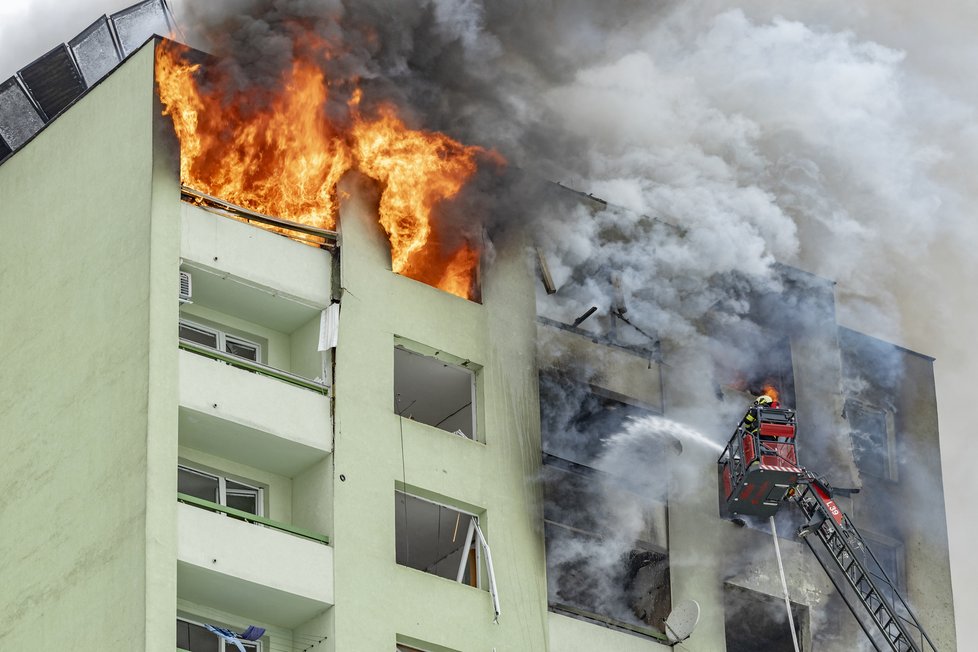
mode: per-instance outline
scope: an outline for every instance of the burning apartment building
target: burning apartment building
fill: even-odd
[[[6,456],[3,479],[0,648],[14,650],[73,645],[84,649],[458,652],[472,650],[754,651],[954,650],[955,644],[932,359],[837,324],[834,281],[783,262],[769,249],[752,249],[720,230],[733,251],[721,258],[704,233],[715,227],[682,223],[681,212],[656,216],[519,171],[506,144],[518,137],[464,138],[484,113],[459,111],[454,125],[418,116],[449,114],[472,84],[398,86],[399,77],[366,64],[387,57],[384,21],[371,14],[306,11],[262,21],[223,16],[212,56],[179,44],[167,4],[148,0],[94,24],[0,85],[0,228],[9,253],[3,261]],[[877,559],[890,599],[904,597],[927,636],[889,644],[804,537],[806,518],[787,497],[772,520],[728,510],[718,460],[752,400],[773,393],[797,414],[796,461],[836,487],[833,497]],[[452,17],[431,9],[411,29],[443,39]],[[402,72],[429,65],[456,72],[454,59],[424,62],[419,55],[388,67]],[[482,54],[497,51],[460,29],[451,38]],[[327,35],[361,47],[336,50]]]

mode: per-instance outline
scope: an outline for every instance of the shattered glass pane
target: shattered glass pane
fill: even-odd
[[[43,121],[41,116],[31,103],[27,95],[13,77],[0,84],[0,137],[8,144],[11,149],[16,150],[43,127]]]
[[[103,16],[71,40],[68,44],[74,56],[87,86],[91,86],[103,77],[115,66],[121,61],[113,40],[107,16]]]
[[[162,0],[146,0],[146,1],[112,15],[111,19],[115,27],[124,56],[128,55],[143,44],[154,34],[168,35],[170,30]]]

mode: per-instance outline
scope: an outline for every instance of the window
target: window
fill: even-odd
[[[199,498],[258,516],[263,516],[263,488],[252,486],[221,476],[215,475],[179,464],[178,469],[178,492]]]
[[[891,457],[891,433],[893,432],[891,415],[882,409],[856,401],[851,400],[846,402],[846,416],[850,424],[853,452],[857,465],[862,472],[875,477],[892,480],[896,479],[895,469]]]
[[[243,338],[225,333],[217,329],[181,319],[179,326],[179,338],[206,346],[239,357],[257,362],[261,362],[261,345]]]
[[[619,550],[618,542],[595,534],[552,522],[545,522],[545,531],[547,558],[548,602],[553,611],[589,617],[609,625],[639,626],[663,632],[663,623],[671,609],[671,592],[669,558],[666,552],[656,549],[646,542],[636,541],[628,550]]]
[[[477,516],[395,490],[395,519],[396,563],[475,587],[487,585],[493,599],[493,607],[498,618],[499,610],[491,553]],[[481,565],[484,560],[486,577],[484,582]]]
[[[636,451],[634,437],[622,436],[631,419],[655,416],[649,411],[594,392],[594,388],[553,372],[540,375],[541,424],[544,453],[543,480],[548,603],[551,610],[631,633],[650,634],[663,631],[663,622],[671,610],[671,594],[666,500],[669,474],[668,463],[676,454],[669,439],[644,438]]]
[[[904,559],[905,555],[903,545],[898,541],[882,534],[870,533],[864,529],[861,533],[863,538],[882,570],[895,588],[899,590],[904,587]],[[874,580],[885,595],[890,595],[883,579],[876,577],[878,573],[876,565],[872,563],[868,554],[863,553],[864,561],[874,574]]]
[[[776,597],[730,584],[724,584],[724,608],[726,648],[727,652],[755,652],[759,650],[766,652],[794,652],[794,646],[783,597]],[[797,637],[802,650],[809,649],[805,635],[808,625],[808,607],[792,602],[791,607]]]
[[[203,625],[179,617],[176,621],[176,642],[177,648],[191,652],[238,652],[238,648],[234,644],[229,642],[206,629]],[[261,652],[261,641],[240,641],[247,652]]]
[[[394,350],[394,410],[399,415],[471,439],[476,439],[475,372],[470,363],[452,358],[440,352],[432,356],[420,354],[397,345]]]

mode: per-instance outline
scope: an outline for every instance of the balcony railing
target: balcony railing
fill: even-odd
[[[639,626],[584,610],[573,606],[561,603],[550,603],[550,611],[594,622],[612,629],[640,635],[660,641],[670,642],[667,636],[652,628]]]
[[[236,219],[252,222],[295,234],[299,240],[325,249],[332,250],[336,248],[339,236],[338,232],[263,214],[231,203],[186,186],[181,186],[182,199],[188,203],[202,207],[212,212]],[[312,236],[313,240],[301,236]]]
[[[330,540],[327,536],[313,532],[309,530],[275,521],[267,518],[232,508],[200,498],[182,493],[177,493],[177,501],[214,512],[223,514],[246,522],[263,525],[296,536],[328,545]]]
[[[203,345],[181,338],[179,342],[179,348],[249,371],[287,382],[291,384],[323,394],[328,394],[328,386],[324,384],[278,369]]]

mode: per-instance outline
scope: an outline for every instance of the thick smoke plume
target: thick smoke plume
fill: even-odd
[[[524,173],[593,193],[627,209],[592,215],[587,211],[547,210],[548,194],[492,190],[497,200],[489,221],[535,221],[557,255],[558,283],[581,261],[619,271],[626,302],[651,327],[681,335],[725,293],[716,276],[735,273],[738,283],[777,289],[771,266],[775,259],[843,282],[860,317],[882,322],[892,305],[878,281],[957,224],[952,207],[959,201],[953,191],[934,182],[932,171],[945,155],[926,138],[935,129],[947,130],[967,115],[952,100],[909,84],[901,52],[857,37],[851,32],[774,17],[752,18],[744,10],[662,3],[651,10],[646,3],[531,3],[446,0],[412,3],[281,0],[226,0],[220,3],[186,4],[183,23],[191,29],[191,40],[223,57],[243,83],[275,85],[309,29],[335,44],[323,62],[334,87],[333,104],[344,105],[344,80],[361,80],[367,101],[395,101],[415,126],[444,131],[463,142],[495,148]],[[678,237],[663,239],[653,219],[676,225]],[[547,229],[574,234],[573,241],[552,242]],[[890,335],[898,334],[892,324],[880,325]],[[325,106],[331,118],[343,113]],[[654,261],[647,251],[657,242]],[[608,243],[609,228],[619,237]]]

